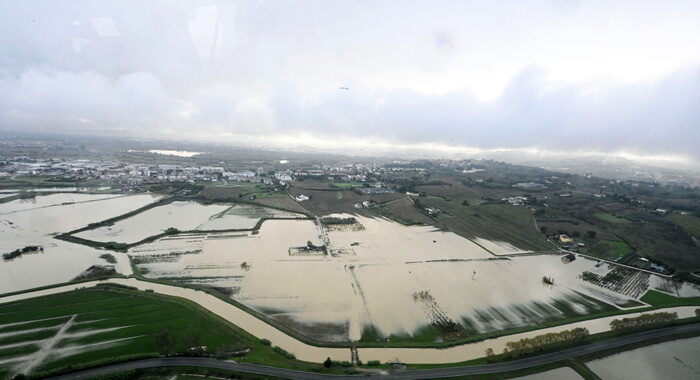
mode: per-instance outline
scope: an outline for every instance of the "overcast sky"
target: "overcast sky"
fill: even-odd
[[[349,146],[422,145],[460,147],[476,150],[509,148],[536,151],[589,151],[670,157],[679,161],[700,159],[700,1],[422,1],[83,1],[0,1],[0,130],[134,135],[178,139],[280,144],[287,141]]]

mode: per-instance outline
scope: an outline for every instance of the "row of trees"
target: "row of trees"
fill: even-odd
[[[324,217],[320,219],[321,223],[322,223],[326,225],[346,225],[353,224],[357,223],[357,222],[356,218],[352,217],[342,218],[344,217]]]
[[[354,364],[348,361],[334,361],[329,357],[323,362],[323,366],[326,368],[337,367],[352,367],[353,365]],[[371,360],[367,362],[368,367],[369,366],[378,366],[382,363],[378,360]],[[362,361],[358,360],[356,364],[359,366],[362,365]]]
[[[43,247],[39,246],[26,246],[26,247],[19,249],[17,249],[11,252],[3,254],[2,256],[5,260],[9,260],[20,256],[24,253],[40,251],[43,251]]]
[[[567,344],[572,344],[582,342],[589,334],[588,328],[579,327],[573,329],[539,335],[531,338],[526,338],[513,342],[508,342],[503,352],[505,355],[516,356],[525,355],[537,352],[548,346]]]
[[[612,331],[621,332],[646,328],[664,324],[677,319],[678,317],[677,312],[656,312],[658,313],[644,314],[637,317],[618,319],[616,319],[610,322],[610,327]]]

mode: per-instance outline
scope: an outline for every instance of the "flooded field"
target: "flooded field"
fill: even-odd
[[[687,282],[677,283],[668,278],[659,276],[651,276],[650,288],[679,297],[695,297],[700,296],[700,286]]]
[[[115,241],[125,243],[134,243],[153,235],[157,235],[172,227],[182,231],[203,230],[249,229],[254,227],[259,220],[264,217],[295,217],[297,214],[256,206],[223,204],[215,204],[205,205],[197,202],[178,201],[152,208],[130,217],[119,221],[110,226],[79,232],[76,236],[85,239],[102,242]]]
[[[583,378],[575,371],[569,367],[562,367],[553,370],[542,372],[535,374],[521,377],[513,378],[519,380],[578,380]]]
[[[570,263],[564,263],[559,255],[500,257],[493,255],[474,243],[457,235],[422,226],[405,226],[385,219],[354,216],[357,223],[321,227],[311,220],[268,220],[256,235],[246,232],[177,235],[133,248],[128,252],[149,277],[210,286],[300,333],[320,341],[374,340],[400,340],[418,336],[426,342],[528,325],[622,307],[629,307],[629,303],[649,287],[645,282],[634,282],[620,289],[586,281],[581,275],[586,272],[602,278],[615,269],[581,257]],[[314,246],[326,245],[326,252],[297,250],[310,243]]]
[[[76,203],[91,202],[118,197],[123,197],[123,195],[113,194],[98,194],[76,193],[62,193],[58,194],[53,194],[38,196],[31,198],[8,202],[0,205],[0,215],[17,212],[17,211],[38,209],[48,207],[52,207],[66,205],[72,203]]]
[[[5,253],[28,246],[37,245],[42,247],[43,251],[25,254],[11,260],[0,260],[0,293],[16,291],[70,280],[93,265],[114,265],[99,257],[107,252],[54,239],[54,235],[81,227],[92,222],[116,216],[158,200],[158,198],[148,194],[126,196],[63,193],[41,196],[26,200],[17,200],[0,204],[0,253]],[[131,273],[127,255],[110,252],[117,261],[115,265],[117,270],[123,273]]]
[[[586,363],[597,375],[606,380],[629,379],[643,380],[662,379],[695,379],[700,378],[700,337],[686,339],[662,343],[629,351]]]

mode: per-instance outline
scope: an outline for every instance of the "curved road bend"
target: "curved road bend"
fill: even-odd
[[[678,326],[637,333],[604,341],[537,356],[501,363],[492,364],[394,372],[386,375],[326,375],[258,365],[204,358],[169,357],[140,360],[116,364],[51,378],[53,380],[86,379],[91,377],[105,375],[122,371],[148,368],[182,366],[214,368],[249,373],[293,379],[356,379],[366,377],[385,377],[401,379],[418,379],[441,378],[469,375],[487,374],[507,372],[547,364],[647,340],[679,334],[700,331],[700,324],[696,323],[688,325]]]

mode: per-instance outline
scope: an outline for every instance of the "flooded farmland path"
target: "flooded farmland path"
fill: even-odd
[[[17,294],[0,298],[0,303],[10,302],[35,297],[65,292],[82,288],[93,287],[100,283],[112,283],[135,287],[140,290],[151,290],[156,293],[184,298],[196,303],[257,337],[268,339],[275,345],[295,354],[298,360],[313,362],[322,362],[329,356],[332,360],[351,361],[351,352],[350,348],[340,348],[318,347],[303,342],[283,332],[241,309],[214,296],[202,291],[127,278],[129,279],[113,279],[75,284]],[[483,357],[486,349],[491,348],[497,352],[502,351],[506,343],[528,337],[578,327],[587,327],[592,335],[609,330],[609,322],[620,316],[612,316],[500,337],[443,349],[431,348],[357,348],[358,359],[365,361],[378,360],[383,362],[398,361],[407,363],[424,364],[454,363]],[[655,310],[654,312],[661,310],[678,313],[679,319],[694,316],[696,307],[688,306]],[[645,313],[632,313],[624,316],[632,317]]]

